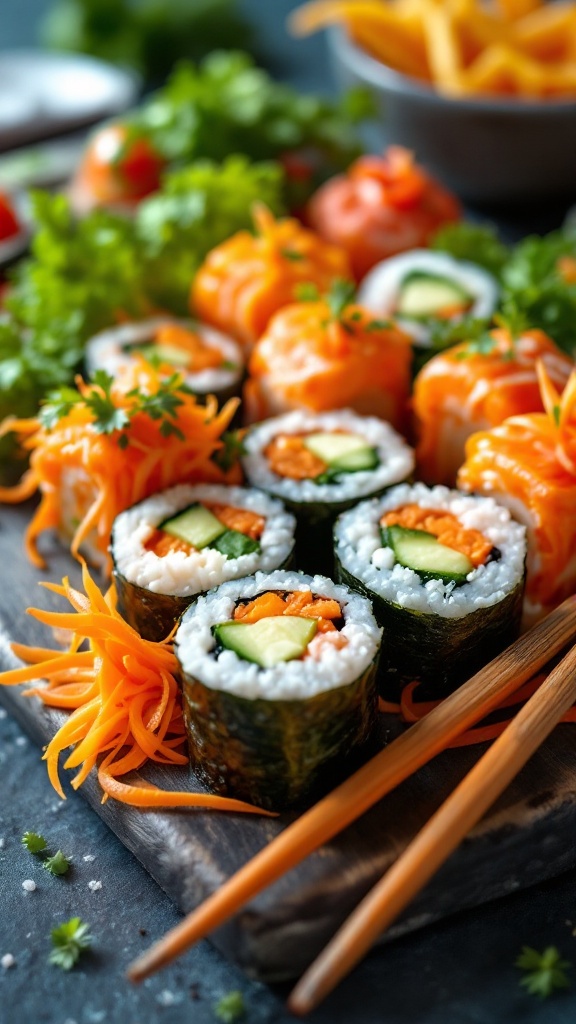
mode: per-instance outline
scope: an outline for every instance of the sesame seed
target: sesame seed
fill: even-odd
[[[92,880],[88,882],[88,887],[93,893],[102,889],[102,882],[98,880]]]
[[[91,863],[96,859],[95,855],[91,854],[88,854],[83,856],[83,861],[87,863]]]
[[[25,891],[30,892],[35,891],[37,887],[35,881],[27,879],[22,882],[22,887]]]
[[[3,955],[0,961],[1,965],[3,969],[8,969],[14,966],[16,962],[14,956],[8,952],[7,954]]]

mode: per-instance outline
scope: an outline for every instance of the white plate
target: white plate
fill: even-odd
[[[63,53],[52,53],[39,50],[20,50],[0,52],[0,150],[79,127],[122,111],[134,103],[139,90],[139,82],[136,75],[88,56]]]

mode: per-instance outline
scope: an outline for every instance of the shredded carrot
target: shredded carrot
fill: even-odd
[[[108,547],[113,520],[122,511],[155,492],[181,482],[238,482],[239,470],[235,468],[225,475],[212,459],[222,446],[221,438],[236,410],[237,400],[231,400],[218,412],[216,398],[210,397],[205,406],[199,405],[193,395],[185,390],[177,391],[173,418],[142,409],[143,396],[150,403],[166,385],[158,369],[138,359],[132,375],[127,373],[113,383],[109,399],[115,410],[130,417],[122,429],[105,433],[94,417],[93,402],[107,398],[98,385],[87,385],[78,377],[79,400],[50,428],[36,418],[20,421],[8,418],[0,428],[0,433],[16,432],[23,448],[30,452],[30,469],[15,488],[0,488],[0,502],[15,503],[25,500],[40,489],[41,501],[26,532],[26,550],[32,562],[41,567],[45,564],[37,546],[38,537],[44,530],[55,529],[72,535],[71,552],[77,558],[82,545],[89,544],[110,571],[111,563]],[[75,510],[68,515],[64,510],[70,507],[71,499]],[[80,521],[76,527],[73,517]]]
[[[176,675],[177,663],[169,638],[159,643],[145,640],[121,618],[115,607],[113,591],[104,597],[95,585],[83,563],[84,594],[74,590],[66,579],[58,586],[50,585],[50,589],[66,597],[75,610],[72,614],[27,609],[35,618],[49,625],[64,626],[74,630],[70,650],[66,652],[14,645],[13,649],[28,665],[0,674],[0,684],[9,685],[46,679],[47,683],[26,691],[26,695],[38,697],[45,705],[70,709],[71,713],[47,746],[44,756],[51,782],[60,796],[64,796],[58,773],[59,754],[71,747],[63,767],[79,769],[71,784],[78,789],[93,768],[97,768],[104,801],[109,797],[139,807],[201,807],[249,813],[268,813],[246,803],[204,793],[165,791],[148,784],[128,784],[119,782],[118,777],[142,767],[149,760],[164,764],[184,765],[189,762],[185,752],[186,736]],[[77,649],[85,640],[89,646],[87,650]]]
[[[484,564],[493,548],[492,543],[478,530],[464,528],[455,515],[443,510],[427,509],[414,504],[409,504],[387,513],[381,518],[381,525],[385,527],[399,525],[405,528],[425,531],[436,536],[439,542],[466,555],[475,566]]]
[[[379,712],[385,714],[393,714],[406,724],[413,724],[421,720],[442,703],[442,700],[414,701],[414,695],[419,685],[419,681],[412,681],[403,687],[399,704],[379,698]],[[500,717],[497,721],[485,721],[459,735],[449,744],[450,748],[472,745],[489,741],[499,737],[511,720],[513,716]],[[516,709],[533,695],[546,678],[547,673],[543,672],[535,676],[501,702],[495,710],[497,712],[512,707]],[[564,714],[562,722],[576,722],[576,705]]]

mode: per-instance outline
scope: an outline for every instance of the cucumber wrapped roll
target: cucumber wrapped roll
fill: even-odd
[[[90,374],[99,369],[103,369],[114,377],[131,367],[138,356],[157,363],[168,374],[180,372],[187,385],[200,401],[213,393],[221,406],[229,398],[239,396],[244,370],[244,359],[240,347],[233,339],[208,325],[190,320],[176,320],[164,317],[150,319],[111,328],[93,337],[87,344],[85,358],[87,370]]]
[[[270,571],[290,563],[294,545],[295,519],[279,502],[258,491],[223,485],[191,485],[181,484],[151,497],[120,514],[114,522],[111,547],[118,608],[123,617],[145,638],[158,641],[167,636],[182,613],[195,597],[225,581],[251,575],[257,570]]]
[[[362,749],[375,727],[377,702],[376,667],[381,635],[367,600],[323,577],[279,571],[225,584],[201,598],[185,612],[176,634],[175,648],[181,671],[185,717],[193,769],[214,791],[244,799],[268,809],[280,810],[308,800],[341,778],[351,767],[350,757]]]
[[[519,632],[523,598],[526,549],[525,528],[511,519],[509,511],[490,499],[473,497],[439,486],[430,489],[421,483],[396,487],[379,499],[365,502],[340,516],[335,527],[337,577],[372,599],[376,616],[385,633],[385,654],[382,660],[382,686],[387,695],[397,697],[404,683],[419,679],[433,696],[444,696],[515,640]]]
[[[302,570],[332,575],[333,563],[331,528],[336,515],[365,497],[377,495],[410,476],[414,466],[414,452],[388,423],[372,417],[362,417],[347,409],[317,414],[298,410],[267,421],[251,429],[245,439],[244,471],[250,484],[280,498],[294,513],[298,521],[296,563]]]

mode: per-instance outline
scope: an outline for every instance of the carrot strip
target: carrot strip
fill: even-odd
[[[67,579],[48,588],[66,598],[76,611],[70,613],[52,612],[31,608],[28,613],[46,625],[68,628],[73,634],[70,649],[66,652],[17,644],[14,651],[29,665],[0,674],[0,684],[9,685],[47,677],[49,684],[25,691],[37,696],[48,706],[67,708],[72,712],[50,741],[44,755],[50,780],[57,793],[64,798],[58,770],[60,754],[68,750],[64,769],[79,769],[71,783],[77,789],[96,766],[104,796],[140,807],[201,807],[246,813],[269,813],[244,802],[201,793],[164,791],[154,786],[126,784],[118,781],[119,776],[139,768],[149,760],[164,764],[183,765],[189,761],[183,749],[186,737],[176,677],[177,663],[171,647],[164,641],[156,643],[142,639],[118,614],[113,593],[102,596],[83,563],[84,595],[72,588]],[[89,641],[89,649],[80,651],[77,646]]]

